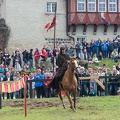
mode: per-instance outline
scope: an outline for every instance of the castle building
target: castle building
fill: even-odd
[[[117,36],[120,32],[120,0],[0,0],[0,12],[1,18],[4,18],[7,24],[11,29],[11,36],[8,43],[8,48],[11,52],[17,48],[21,48],[19,49],[24,50],[26,48],[30,49],[31,48],[36,49],[34,48],[38,48],[41,49],[46,42],[53,42],[54,34],[54,30],[53,28],[48,31],[45,29],[45,25],[49,22],[52,22],[55,12],[55,5],[57,2],[57,15],[56,36],[56,40],[61,40],[68,41],[72,39],[76,41],[81,41],[85,39],[89,41],[92,39],[98,39],[98,37],[101,37],[101,41],[108,38],[112,39]]]
[[[100,36],[102,41],[103,40],[108,38],[112,39],[118,35],[119,33],[120,35],[120,0],[67,0],[67,8],[68,14],[67,18],[68,22],[68,32],[70,36],[74,37],[75,40],[80,41],[84,40],[85,39],[89,41],[89,40],[93,39],[97,40]]]

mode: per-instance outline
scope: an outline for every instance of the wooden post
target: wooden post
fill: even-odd
[[[107,78],[108,78],[105,73],[105,94],[107,97],[108,93],[108,87]]]
[[[55,50],[56,36],[56,24],[54,27],[54,49],[52,50]],[[56,14],[57,8],[57,2],[55,5],[55,18],[56,19]],[[55,60],[54,62],[55,56],[53,54],[54,59],[53,60],[53,74],[54,72],[54,64]],[[55,22],[56,22],[56,20],[55,19]]]
[[[26,118],[27,115],[27,107],[26,94],[26,77],[24,73],[24,80],[25,84],[24,89],[24,114]]]
[[[26,88],[27,84],[26,86],[27,81],[26,80],[26,75],[30,72],[26,71],[22,71],[20,72],[22,76],[23,74],[24,76],[24,84],[25,82],[24,91],[24,114],[26,118],[27,114],[27,103],[26,94],[27,86]]]
[[[32,86],[32,82],[31,81],[29,82],[30,86],[30,98],[34,97],[31,95],[33,95]]]

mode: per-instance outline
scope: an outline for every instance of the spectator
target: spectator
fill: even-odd
[[[41,82],[35,82],[35,87],[37,95],[37,98],[40,98],[41,94],[43,98],[44,94],[44,90],[43,81],[39,81]],[[41,69],[37,69],[37,73],[34,77],[35,80],[43,80],[44,78],[44,77],[41,73]]]
[[[100,64],[99,63],[98,59],[95,54],[93,58],[93,63],[96,65]]]
[[[35,66],[37,67],[37,66],[39,62],[40,57],[40,53],[38,49],[37,47],[34,53]]]
[[[28,55],[29,66],[30,70],[33,68],[33,49],[30,49],[30,53]]]
[[[76,56],[79,58],[80,58],[79,53],[80,55],[80,49],[79,42],[76,42],[75,48],[76,52]]]
[[[3,52],[1,48],[0,51],[0,64],[2,64]]]
[[[102,60],[103,58],[102,52],[100,52],[98,56],[98,60]]]
[[[98,84],[97,86],[97,95],[100,96],[102,95],[103,90]],[[105,76],[105,72],[103,72],[101,66],[98,70],[98,74],[96,75],[101,76]],[[102,84],[106,83],[105,82],[105,78],[101,78],[99,79]]]
[[[92,64],[93,63],[92,58],[93,57],[89,56],[88,61],[88,63]]]
[[[89,91],[88,93],[90,85],[89,84],[89,80],[86,80],[82,81],[81,79],[80,88],[81,88],[80,91],[80,96],[88,96],[88,95]],[[79,77],[85,77],[90,76],[85,72],[85,68],[83,66],[82,68],[81,66],[80,71]]]
[[[46,95],[44,96],[48,97],[51,97],[52,95],[52,93],[53,89],[48,87],[48,85],[51,81],[52,78],[53,80],[53,73],[50,72],[50,68],[46,69],[46,72],[44,73],[45,77],[45,82],[44,80],[45,87],[45,91]]]
[[[116,67],[116,68],[120,73],[120,63],[118,63]]]
[[[13,51],[11,56],[12,62],[12,67],[14,67],[15,59],[15,51]]]
[[[4,49],[4,51],[2,59],[4,63],[5,66],[9,66],[10,65],[10,61],[11,61],[10,55],[7,50],[8,49]]]
[[[83,48],[84,48],[82,44],[82,43],[81,41],[79,45],[80,50],[79,54],[80,52],[80,57],[78,57],[82,60],[84,60]]]
[[[24,65],[28,63],[28,53],[27,49],[26,49],[22,52],[23,56]]]
[[[89,96],[96,96],[96,91],[93,86],[91,86],[89,94]]]
[[[15,92],[15,95],[16,99],[22,98],[21,97],[23,94],[23,87],[22,89]],[[21,80],[22,78],[19,72],[14,72],[13,76],[14,80]]]
[[[9,71],[7,72],[6,73],[6,74],[3,80],[4,81],[13,81],[13,77],[11,76]],[[13,92],[11,93],[7,93],[7,99],[13,99]]]
[[[90,58],[88,57],[92,56],[92,51],[90,43],[88,43],[88,45],[86,47],[87,54],[87,58]]]
[[[16,54],[14,58],[14,62],[16,63],[13,63],[14,69],[14,71],[18,72],[22,70],[21,67],[22,63],[20,55],[17,51]]]
[[[108,46],[110,44],[106,43],[105,39],[101,44],[102,54],[103,52],[103,57],[104,59],[107,58]]]
[[[5,72],[4,65],[2,63],[0,66],[0,71],[4,76]]]
[[[110,40],[109,42],[108,49],[108,58],[111,58],[111,55],[114,49],[114,46],[113,41]]]
[[[46,61],[47,57],[48,59],[48,54],[45,49],[44,47],[42,50],[42,54],[41,57],[44,58],[40,61]]]
[[[118,60],[118,54],[115,48],[112,53],[112,57],[113,61],[117,62]]]
[[[35,98],[35,82],[32,82],[32,98]],[[29,80],[34,80],[34,73],[32,71],[29,75],[28,81]],[[28,85],[28,89],[30,90],[30,85]]]
[[[116,66],[113,66],[113,68],[111,74],[111,75],[115,77],[114,79],[113,77],[109,79],[109,83],[110,81],[109,85],[109,89],[108,90],[110,95],[117,95],[117,91],[118,83],[117,84],[118,80],[116,77],[119,73],[119,71],[117,71]]]

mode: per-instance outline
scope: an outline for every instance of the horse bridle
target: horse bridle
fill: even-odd
[[[74,70],[79,74],[78,70],[76,70],[80,67],[76,67]]]

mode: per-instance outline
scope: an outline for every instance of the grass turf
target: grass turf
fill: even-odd
[[[119,120],[120,118],[120,104],[119,100],[120,100],[119,96],[107,96],[103,97],[88,97],[78,98],[79,100],[77,103],[77,111],[76,113],[72,111],[69,107],[68,101],[67,103],[67,105],[66,103],[67,109],[63,109],[62,105],[61,104],[58,106],[54,106],[42,108],[40,108],[36,106],[36,108],[32,109],[28,105],[27,113],[27,117],[24,117],[24,111],[23,106],[15,107],[4,106],[0,111],[0,120]],[[49,98],[44,99],[37,99],[37,101],[34,99],[30,100],[32,101],[37,102],[51,101],[54,103],[55,103],[57,99],[59,102],[59,98]],[[9,102],[13,102],[15,100],[9,100]],[[2,102],[4,103],[8,101],[6,100]],[[66,99],[65,97],[65,102],[69,100]],[[19,101],[23,101],[24,100],[19,100],[18,102],[19,104]]]

